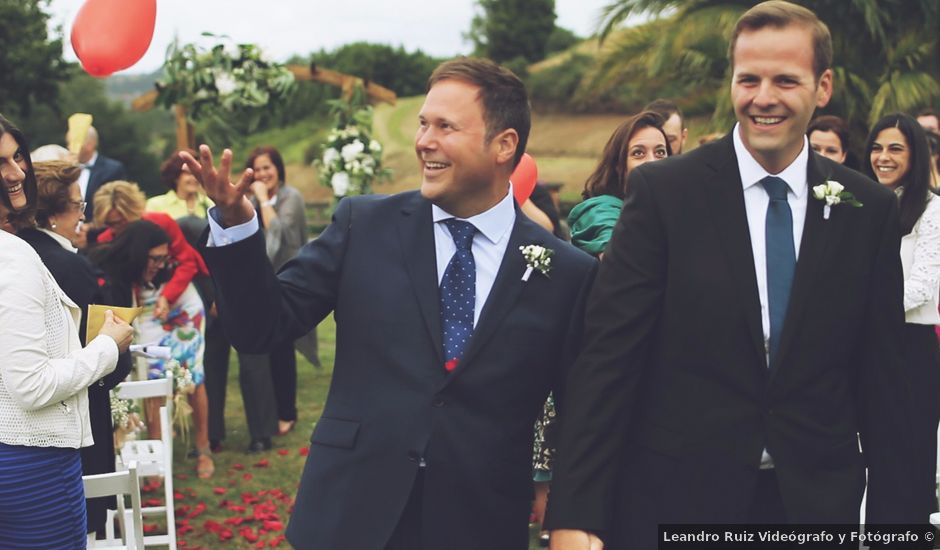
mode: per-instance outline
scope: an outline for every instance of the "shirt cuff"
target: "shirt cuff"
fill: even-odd
[[[220,218],[221,214],[218,212],[217,207],[213,206],[208,210],[207,215],[210,231],[206,246],[212,247],[229,245],[246,239],[252,236],[259,228],[257,216],[254,212],[252,218],[248,221],[241,224],[227,228],[222,227]]]

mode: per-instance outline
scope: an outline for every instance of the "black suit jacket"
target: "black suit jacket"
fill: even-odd
[[[551,387],[560,390],[558,382],[577,351],[582,306],[597,263],[592,258],[550,235],[516,210],[516,220],[495,281],[459,367],[450,374],[443,369],[438,285],[431,204],[415,191],[388,197],[343,198],[329,227],[275,275],[265,256],[262,233],[229,246],[205,248],[205,256],[217,285],[219,310],[227,333],[239,352],[266,353],[274,343],[302,336],[332,311],[336,322],[336,354],[332,385],[314,435],[287,534],[294,547],[307,549],[381,550],[395,528],[420,468],[424,467],[423,522],[425,549],[526,549],[530,506],[533,424]],[[519,246],[538,243],[555,250],[549,278],[534,272],[527,283],[521,280],[526,267]]]
[[[894,194],[857,173],[810,152],[808,183],[811,188],[828,180],[839,181],[865,205],[861,209],[839,204],[824,221],[823,204],[810,193],[797,266],[778,356],[770,370],[766,364],[758,290],[741,183],[730,133],[725,139],[663,162],[644,165],[630,175],[628,196],[589,299],[584,348],[568,384],[568,410],[562,415],[559,454],[550,501],[548,525],[603,532],[613,547],[655,547],[657,523],[739,523],[746,520],[764,448],[772,455],[789,522],[857,523],[866,465],[869,470],[868,520],[879,521],[907,520],[903,495],[908,483],[902,460],[909,449],[906,378],[897,365],[903,314],[897,202]],[[866,453],[859,453],[858,432]]]
[[[90,221],[94,219],[94,209],[93,198],[98,189],[106,183],[116,180],[123,180],[127,178],[125,166],[120,161],[104,156],[99,153],[94,164],[90,169],[89,180],[86,188],[85,199],[87,203],[85,213],[85,218]]]

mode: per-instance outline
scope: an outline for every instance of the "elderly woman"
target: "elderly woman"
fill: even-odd
[[[72,300],[61,290],[34,250],[24,241],[8,233],[0,232],[0,328],[0,345],[5,357],[0,363],[0,548],[85,548],[86,538],[86,518],[80,449],[93,443],[87,388],[115,369],[119,353],[127,350],[132,338],[132,328],[108,312],[100,333],[83,349],[78,336],[79,311]],[[29,225],[36,207],[37,186],[25,138],[11,123],[0,115],[0,212],[15,228]]]
[[[84,343],[87,306],[92,303],[112,304],[105,287],[99,284],[102,275],[85,256],[77,254],[73,242],[80,237],[80,227],[84,217],[85,203],[82,198],[78,182],[81,168],[72,162],[59,160],[34,163],[34,169],[38,190],[38,204],[35,218],[37,227],[21,228],[17,234],[35,250],[62,289],[83,313],[79,333]],[[101,474],[114,471],[115,459],[109,392],[127,376],[133,363],[129,354],[122,354],[115,370],[88,388],[89,411],[94,445],[81,449],[83,475]],[[103,534],[106,520],[106,509],[116,507],[115,499],[111,497],[87,500],[88,532]]]
[[[116,305],[136,305],[144,307],[144,313],[135,321],[140,342],[145,344],[157,342],[173,348],[174,359],[190,371],[197,388],[189,397],[193,409],[198,475],[203,478],[211,477],[214,471],[208,436],[208,402],[204,383],[204,305],[192,281],[196,275],[207,275],[208,271],[202,258],[186,240],[178,224],[166,213],[145,211],[145,197],[136,184],[119,180],[105,184],[94,194],[96,225],[108,227],[98,237],[98,243],[103,244],[116,240],[131,223],[144,219],[160,227],[169,239],[167,257],[152,259],[163,267],[170,264],[176,265],[168,280],[157,286],[148,284],[135,287],[135,293],[124,292]],[[150,438],[159,438],[161,428],[156,418],[160,400],[150,399],[145,402]],[[165,366],[163,360],[149,359],[149,378],[163,377]]]

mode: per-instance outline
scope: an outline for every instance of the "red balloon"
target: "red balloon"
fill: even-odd
[[[155,25],[156,11],[156,0],[86,0],[77,13],[71,32],[71,44],[83,67],[90,75],[97,77],[105,77],[117,71],[125,69],[135,64],[146,52],[151,42]]]
[[[538,173],[536,162],[528,153],[524,153],[518,165],[511,175],[510,180],[512,183],[514,196],[518,204],[523,204],[530,196],[536,184]]]

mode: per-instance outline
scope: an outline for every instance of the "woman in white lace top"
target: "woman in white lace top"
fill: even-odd
[[[78,335],[79,310],[63,292],[30,245],[9,233],[0,232],[0,417],[0,548],[85,548],[86,521],[79,448],[93,443],[88,415],[87,387],[115,368],[119,352],[128,350],[133,329],[125,322],[116,322],[109,313],[100,335],[82,349]],[[0,115],[0,215],[16,229],[30,223],[37,196],[36,183],[24,135]]]
[[[901,340],[903,347],[904,372],[910,377],[911,397],[918,415],[912,419],[911,435],[915,444],[910,466],[920,482],[910,488],[912,497],[923,503],[922,517],[926,519],[930,513],[938,511],[935,494],[936,472],[937,430],[940,420],[940,351],[933,326],[940,323],[938,312],[938,295],[940,291],[940,199],[930,189],[929,150],[925,132],[913,117],[905,114],[891,114],[880,119],[872,129],[866,145],[866,173],[880,183],[893,189],[899,195],[900,221],[902,239],[900,253],[904,276],[903,302],[906,322]]]

